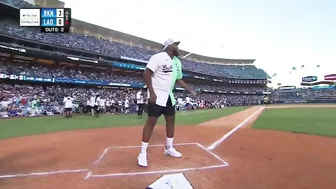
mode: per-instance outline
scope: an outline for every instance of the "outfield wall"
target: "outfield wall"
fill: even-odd
[[[325,104],[332,103],[330,104],[336,103],[336,99],[318,99],[304,100],[288,99],[280,101],[273,101],[272,104],[299,104],[297,103],[306,104],[304,103],[312,104],[310,103],[319,104]]]

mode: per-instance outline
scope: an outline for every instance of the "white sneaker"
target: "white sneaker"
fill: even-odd
[[[143,167],[147,167],[147,154],[145,153],[141,153],[139,154],[137,160],[138,158],[138,165]]]
[[[174,147],[169,147],[171,148],[166,149],[168,148],[165,148],[164,153],[165,155],[169,155],[173,157],[179,158],[182,157],[182,154],[175,149]]]

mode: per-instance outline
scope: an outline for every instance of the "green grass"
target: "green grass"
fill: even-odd
[[[61,131],[82,129],[95,128],[113,127],[126,126],[134,126],[143,125],[146,119],[146,116],[142,119],[138,119],[136,115],[104,115],[99,118],[92,117],[87,115],[83,116],[78,115],[73,117],[72,119],[67,119],[62,116],[53,116],[34,118],[28,118],[12,119],[0,120],[0,139],[1,139],[45,133]],[[247,107],[231,107],[233,108],[219,109],[203,110],[197,111],[179,112],[176,118],[176,124],[181,125],[193,125],[201,123],[210,120],[222,117],[242,110]],[[162,116],[157,123],[159,124],[164,124],[164,120]]]
[[[336,108],[287,108],[285,109],[273,109],[265,110],[262,114],[253,125],[253,128],[264,129],[268,129],[300,133],[316,135],[332,137],[336,137],[336,126],[335,122]]]

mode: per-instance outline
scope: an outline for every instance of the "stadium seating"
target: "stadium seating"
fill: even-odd
[[[39,30],[35,28],[23,27],[19,27],[15,21],[3,20],[0,23],[0,32],[15,36],[17,37],[29,39],[46,43],[68,47],[76,49],[80,49],[103,54],[110,55],[124,56],[144,60],[149,60],[150,56],[157,52],[133,46],[133,47],[128,45],[110,41],[91,36],[85,36],[81,34],[72,33],[70,34],[41,34]],[[258,69],[253,65],[240,66],[211,64],[207,63],[197,62],[185,59],[182,59],[184,70],[186,70],[206,74],[219,77],[249,79],[264,79],[268,76],[262,69]],[[21,7],[32,7],[34,6],[22,0],[14,0],[13,2],[14,6]]]
[[[86,36],[79,34],[71,33],[73,34],[42,34],[36,29],[20,27],[10,22],[0,22],[0,32],[19,37],[49,43],[56,45],[59,45],[71,48],[84,50],[110,55],[124,56],[138,59],[143,60],[149,60],[150,56],[156,53],[152,51],[147,50],[136,47],[131,47],[127,45],[115,42],[99,39],[95,37],[91,36]],[[251,79],[266,79],[266,73],[262,70],[257,69],[254,65],[237,66],[229,65],[222,65],[203,63],[199,62],[195,62],[188,60],[182,59],[184,70],[215,76],[222,77],[232,78]]]
[[[131,106],[135,106],[135,95],[138,90],[127,90],[105,89],[72,87],[58,86],[51,86],[12,84],[5,84],[0,84],[0,89],[2,92],[0,95],[0,112],[7,112],[14,109],[23,114],[21,115],[29,115],[29,104],[33,99],[37,99],[40,103],[40,111],[47,111],[55,113],[60,113],[63,107],[63,97],[70,95],[75,98],[77,103],[80,105],[85,106],[88,99],[94,94],[100,94],[102,99],[106,101],[124,101],[127,97],[131,102]],[[199,105],[201,101],[203,101],[210,106],[231,106],[248,105],[259,104],[259,100],[261,100],[261,96],[253,95],[235,95],[213,94],[199,94],[198,99],[195,104]],[[187,95],[187,94],[181,92],[177,92],[175,97],[184,99]]]
[[[100,94],[102,98],[107,101],[124,101],[127,97],[131,102],[131,107],[135,107],[135,94],[138,90],[99,89],[94,87],[72,86],[63,85],[59,86],[55,85],[35,83],[31,85],[23,84],[17,84],[17,82],[7,83],[0,83],[0,115],[9,116],[29,115],[29,105],[32,100],[36,99],[40,102],[39,109],[40,112],[56,114],[62,111],[64,97],[69,95],[75,98],[78,103],[84,106],[88,99],[94,94]],[[142,83],[140,76],[128,76],[105,72],[85,69],[78,69],[66,67],[55,67],[57,66],[48,67],[40,65],[23,63],[11,62],[8,60],[0,59],[0,73],[10,75],[23,75],[37,77],[54,77],[80,79],[91,80],[109,80],[116,83]],[[249,105],[258,104],[262,97],[257,95],[235,95],[200,93],[195,103],[197,107],[203,101],[211,107]],[[260,87],[239,87],[217,86],[209,84],[198,84],[194,83],[191,87],[210,90],[214,90],[248,92],[260,92],[264,89]],[[175,97],[185,99],[189,93],[177,92]],[[12,111],[12,114],[7,114]]]
[[[0,73],[11,75],[11,74],[22,75],[37,77],[55,77],[75,79],[90,80],[94,80],[98,81],[107,80],[110,82],[117,83],[138,84],[143,83],[142,78],[139,76],[122,75],[109,72],[96,71],[91,69],[74,69],[63,67],[47,67],[39,65],[32,65],[20,63],[10,63],[0,60]],[[198,89],[234,92],[260,92],[265,91],[263,87],[254,86],[244,87],[227,87],[219,86],[208,84],[195,84],[191,83],[192,87]]]

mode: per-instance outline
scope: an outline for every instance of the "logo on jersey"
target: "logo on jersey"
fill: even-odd
[[[168,66],[167,65],[163,65],[162,68],[162,72],[167,73],[174,71],[173,70],[173,66],[172,65]]]

